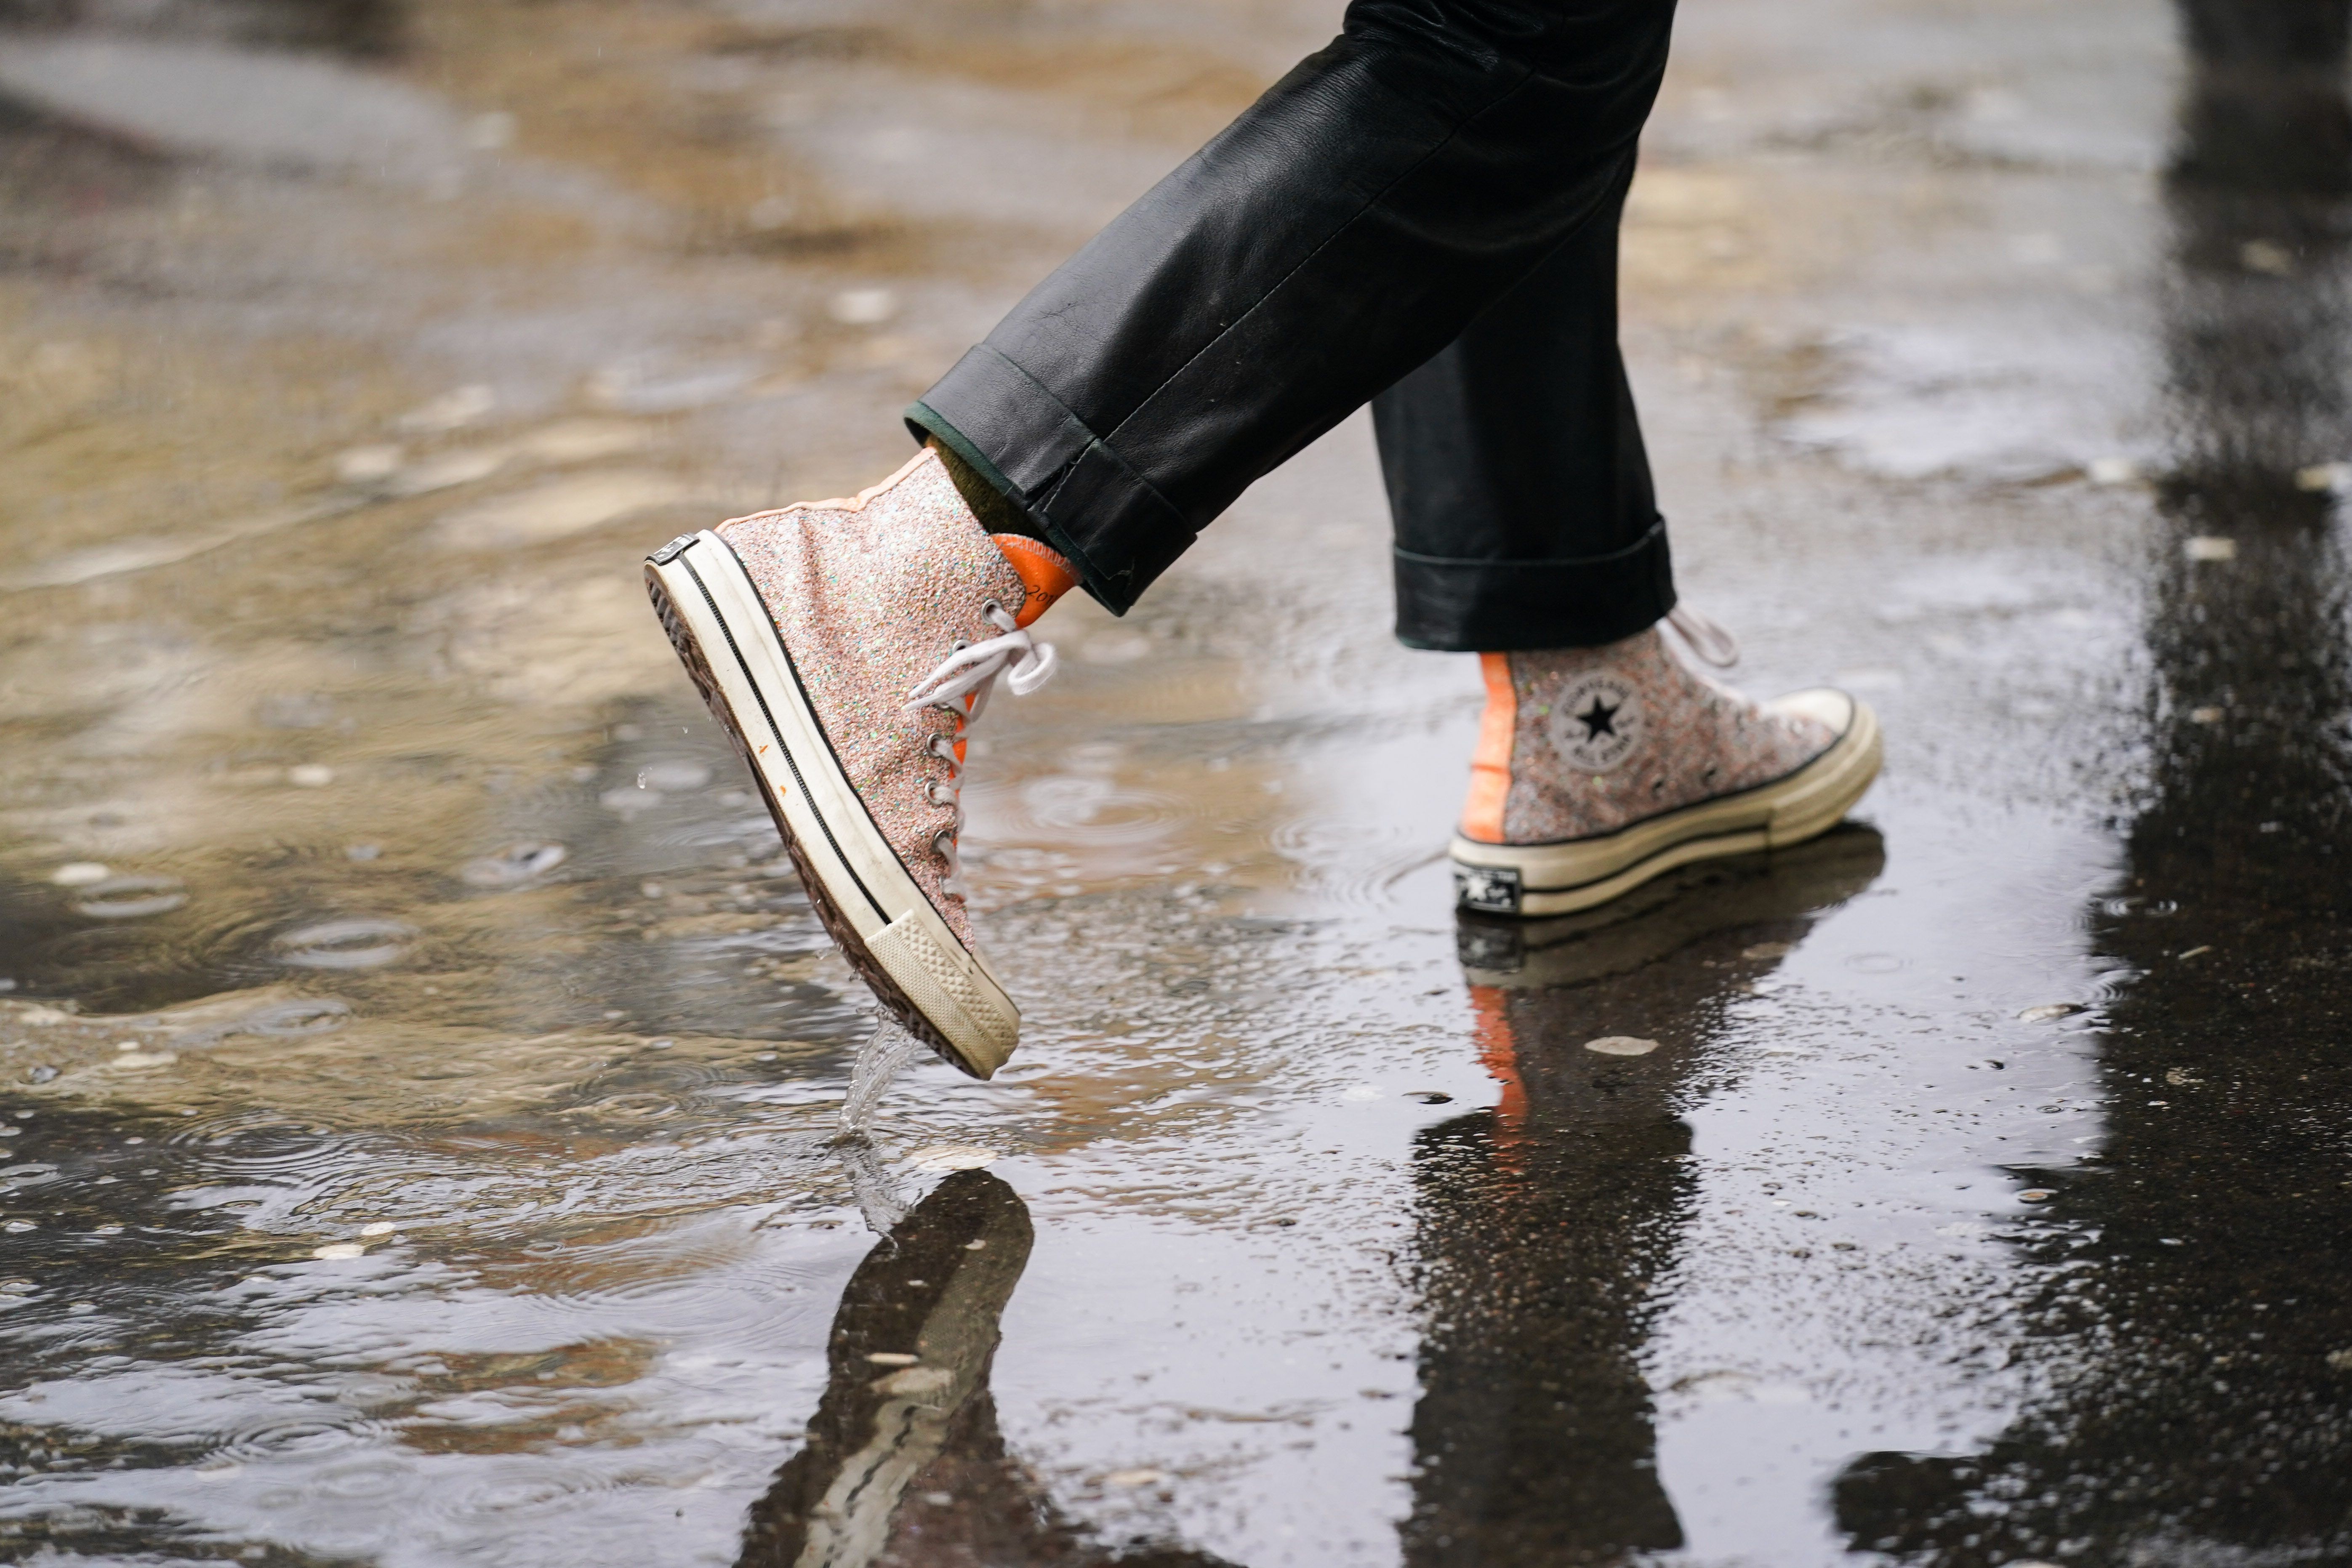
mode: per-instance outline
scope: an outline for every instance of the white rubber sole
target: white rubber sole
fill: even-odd
[[[1542,845],[1495,845],[1455,837],[1451,847],[1459,907],[1482,912],[1534,917],[1570,913],[1608,903],[1666,871],[1701,860],[1790,846],[1826,833],[1862,796],[1881,770],[1882,748],[1878,721],[1868,706],[1841,691],[1820,688],[1779,698],[1767,708],[1816,718],[1838,732],[1838,741],[1805,766],[1778,781],[1659,815],[1603,837]]]
[[[691,678],[751,766],[813,904],[845,955],[898,1022],[953,1065],[984,1080],[1008,1059],[1018,1039],[1019,1012],[988,966],[963,946],[905,868],[844,773],[793,667],[790,653],[741,563],[722,539],[707,530],[672,541],[646,559],[646,576],[654,605]]]

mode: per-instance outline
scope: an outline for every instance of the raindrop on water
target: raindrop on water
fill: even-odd
[[[625,818],[630,818],[638,813],[660,805],[665,797],[662,792],[640,786],[623,786],[604,791],[598,797],[600,805]]]
[[[551,842],[521,842],[508,847],[495,854],[467,862],[460,870],[460,879],[471,886],[492,888],[515,887],[554,869],[569,858],[566,846]]]
[[[354,918],[320,922],[280,934],[275,941],[278,963],[296,967],[331,969],[358,969],[377,967],[397,961],[418,934],[414,928],[384,919]]]
[[[142,918],[173,911],[187,903],[187,895],[176,879],[160,876],[133,874],[108,877],[88,884],[84,895],[72,904],[76,912],[89,918],[112,920]]]
[[[682,793],[702,788],[711,781],[711,769],[698,762],[674,760],[653,763],[641,769],[636,776],[638,788],[672,793]]]

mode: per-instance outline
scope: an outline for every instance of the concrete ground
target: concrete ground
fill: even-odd
[[[643,550],[718,517],[870,483],[908,451],[896,414],[1054,263],[1338,26],[1323,0],[12,0],[0,17],[0,1562],[491,1564],[2278,1564],[2352,1561],[2352,1068],[2347,1065],[2352,700],[2338,493],[2352,485],[2346,243],[2352,167],[2340,5],[2130,0],[1689,0],[1625,228],[1626,344],[1687,598],[1741,636],[1750,689],[1839,681],[1883,715],[1887,771],[1849,826],[1805,849],[1680,878],[1597,915],[1527,927],[1456,921],[1443,858],[1478,711],[1475,664],[1393,644],[1378,472],[1360,418],[1261,484],[1123,621],[1072,601],[1044,622],[1065,673],[984,720],[966,795],[977,928],[1028,1016],[1021,1055],[987,1086],[927,1064],[898,1080],[862,1145],[833,1136],[868,1011],[643,602]]]

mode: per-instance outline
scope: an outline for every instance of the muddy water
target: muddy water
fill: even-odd
[[[2327,7],[2176,16],[2159,5],[1692,5],[1628,217],[1628,342],[1690,597],[1742,632],[1754,688],[1841,679],[1883,711],[1889,773],[1848,829],[1802,851],[1665,884],[1601,915],[1527,928],[1455,922],[1440,857],[1475,723],[1475,670],[1390,643],[1381,503],[1366,432],[1350,425],[1257,489],[1129,618],[1057,608],[1065,675],[982,726],[969,791],[977,923],[1030,1017],[1021,1057],[990,1086],[919,1064],[837,1140],[868,1013],[640,599],[642,548],[727,511],[856,488],[899,460],[896,412],[1040,272],[1334,24],[1320,5],[610,5],[51,8],[0,39],[0,1557],[19,1562],[1711,1563],[2330,1562],[2352,1550],[2352,1316],[2345,1310],[2347,691],[2342,531],[2345,120]]]

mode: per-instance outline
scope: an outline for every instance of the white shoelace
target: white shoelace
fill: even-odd
[[[1049,680],[1057,665],[1054,645],[1036,643],[1001,605],[992,601],[983,606],[983,617],[1003,634],[979,643],[960,647],[929,674],[909,695],[905,705],[909,713],[929,707],[943,708],[956,718],[952,735],[932,735],[926,750],[945,763],[948,772],[944,786],[933,780],[925,788],[931,804],[953,807],[952,825],[933,837],[932,847],[947,865],[943,891],[961,893],[958,837],[965,819],[960,798],[962,765],[954,750],[983,710],[1000,675],[1016,696],[1027,696]]]
[[[1727,668],[1738,662],[1740,656],[1738,646],[1733,636],[1710,618],[1685,605],[1679,605],[1668,616],[1667,622],[1682,637],[1698,658],[1717,668]]]

